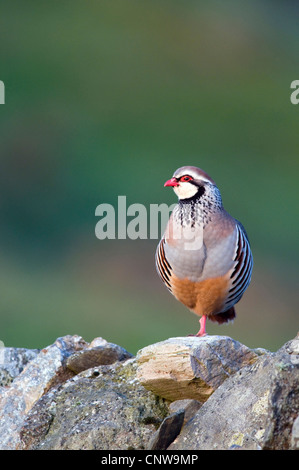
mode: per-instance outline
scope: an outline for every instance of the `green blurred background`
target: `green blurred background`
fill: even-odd
[[[226,209],[245,225],[251,241],[255,262],[252,284],[237,307],[237,320],[226,327],[208,323],[208,333],[228,335],[250,346],[276,350],[298,332],[298,181],[299,107],[290,103],[290,83],[299,77],[298,3],[284,0],[252,1],[108,0],[70,1],[10,0],[1,4],[0,28],[1,48],[1,80],[5,82],[6,104],[0,107],[0,221],[0,338],[6,346],[38,348],[51,344],[57,337],[67,334],[80,334],[88,341],[98,336],[119,344],[135,354],[139,348],[172,336],[184,336],[198,331],[198,319],[171,296],[155,274],[154,257],[157,240],[98,240],[95,235],[95,208],[103,202],[116,205],[118,195],[127,195],[127,204],[174,203],[175,194],[163,185],[176,168],[185,165],[199,166],[209,173],[219,186]]]

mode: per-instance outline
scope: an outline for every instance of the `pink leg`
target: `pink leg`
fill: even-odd
[[[198,337],[205,336],[207,334],[206,331],[206,324],[207,316],[205,315],[203,315],[199,321],[200,323],[200,329],[196,335],[194,335]]]

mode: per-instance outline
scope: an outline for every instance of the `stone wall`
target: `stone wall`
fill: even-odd
[[[89,344],[78,336],[66,336],[57,339],[55,343],[41,350],[30,350],[15,348],[2,348],[0,356],[0,449],[27,450],[126,450],[143,449],[147,450],[268,449],[278,450],[299,448],[299,340],[298,336],[273,353],[260,348],[253,350],[229,337],[217,336],[171,338],[143,348],[135,357],[121,347],[98,337]]]

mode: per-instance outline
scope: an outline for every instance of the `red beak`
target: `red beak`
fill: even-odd
[[[173,187],[178,186],[179,186],[179,183],[175,177],[174,177],[169,180],[165,182],[164,187],[169,186]]]

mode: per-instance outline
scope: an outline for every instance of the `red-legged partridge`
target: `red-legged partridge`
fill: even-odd
[[[193,166],[186,166],[176,170],[172,178],[166,182],[164,186],[172,186],[179,199],[171,215],[165,232],[157,248],[156,255],[156,265],[158,273],[166,286],[175,297],[193,312],[201,317],[200,322],[200,329],[196,336],[202,336],[206,334],[206,319],[220,323],[227,322],[235,318],[235,311],[234,306],[241,298],[250,283],[253,261],[247,234],[241,223],[232,217],[223,207],[220,192],[215,183],[203,170]]]

